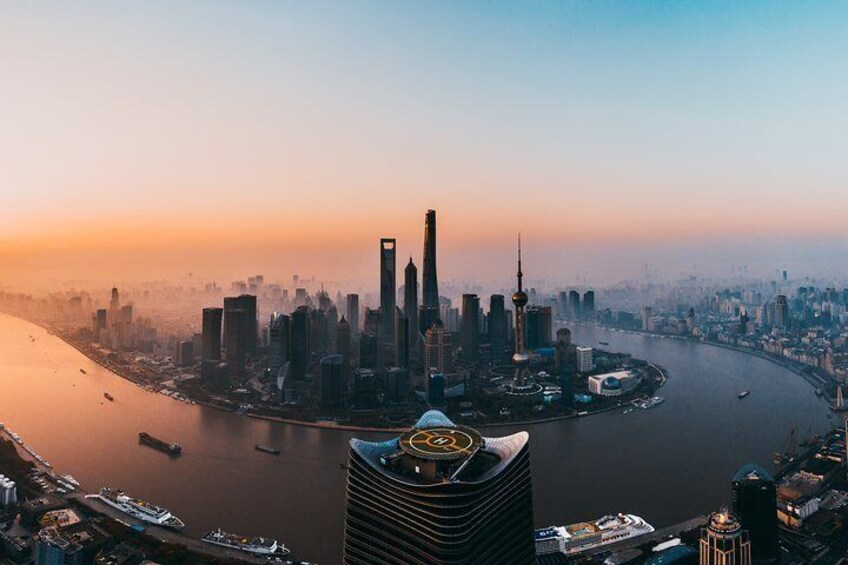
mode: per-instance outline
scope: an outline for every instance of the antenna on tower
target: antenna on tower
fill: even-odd
[[[522,291],[522,283],[523,275],[522,271],[521,252],[521,235],[519,231],[518,238],[518,270],[517,274],[518,282],[518,291]]]

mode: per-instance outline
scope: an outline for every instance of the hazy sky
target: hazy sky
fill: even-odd
[[[842,254],[848,229],[848,33],[848,5],[838,2],[572,2],[0,2],[0,274],[60,277],[254,272],[311,273],[334,279],[376,277],[378,237],[396,235],[401,258],[410,253],[420,265],[424,210],[439,209],[441,274],[459,279],[510,273],[514,233],[523,231],[537,272],[549,277],[601,276],[663,258],[682,271],[711,257],[719,264],[777,258],[771,238],[778,237],[803,260],[813,242],[823,241]],[[751,254],[720,254],[741,241]],[[489,263],[476,269],[468,266],[483,256]],[[711,247],[704,257],[686,253]]]

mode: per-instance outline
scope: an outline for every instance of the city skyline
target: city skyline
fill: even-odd
[[[22,565],[194,564],[297,565],[848,565],[848,179],[841,150],[848,142],[847,5],[832,2],[599,0],[389,2],[165,0],[72,3],[38,0],[0,6],[0,561]]]
[[[419,210],[439,209],[444,279],[459,278],[468,258],[485,255],[489,279],[509,268],[496,257],[520,229],[540,255],[536,272],[550,278],[579,274],[599,281],[638,275],[646,262],[676,277],[697,264],[714,272],[728,272],[725,262],[768,270],[777,238],[785,262],[803,263],[807,246],[825,246],[835,259],[848,258],[840,209],[847,203],[836,150],[846,139],[839,109],[847,87],[837,56],[844,40],[831,30],[847,15],[840,5],[764,3],[699,5],[569,3],[483,10],[480,4],[309,6],[257,4],[167,7],[156,3],[120,8],[100,3],[83,12],[50,3],[9,7],[0,51],[14,54],[2,87],[8,113],[0,143],[0,273],[10,281],[47,277],[114,279],[116,257],[133,257],[122,269],[132,279],[170,277],[192,272],[213,276],[276,268],[283,274],[305,271],[324,279],[370,280],[360,267],[376,237],[397,237],[401,256],[420,253]]]

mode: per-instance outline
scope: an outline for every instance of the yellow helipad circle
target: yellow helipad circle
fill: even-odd
[[[482,437],[475,431],[466,427],[447,428],[447,427],[432,428],[411,430],[400,437],[400,447],[410,455],[425,459],[454,459],[463,457],[470,454],[473,450],[482,445]]]

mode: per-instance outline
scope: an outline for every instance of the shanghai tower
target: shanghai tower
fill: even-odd
[[[428,210],[426,214],[423,260],[422,295],[422,303],[424,307],[435,308],[437,313],[439,306],[439,298],[436,267],[436,214],[435,210]]]

